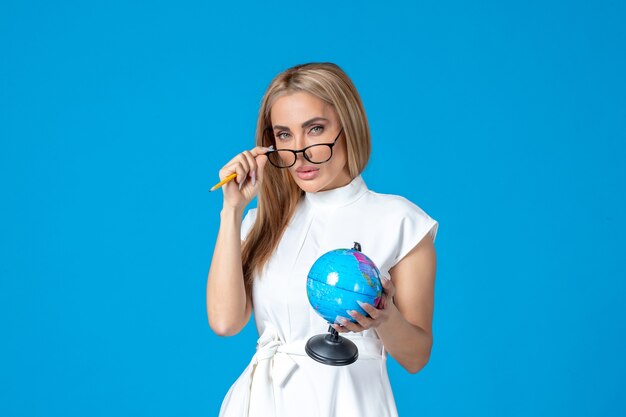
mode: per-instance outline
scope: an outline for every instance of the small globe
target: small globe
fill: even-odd
[[[335,249],[324,254],[317,259],[308,273],[307,286],[307,294],[310,304],[320,316],[330,323],[335,323],[338,315],[356,323],[346,310],[355,310],[367,317],[370,317],[360,306],[357,302],[368,303],[375,307],[379,306],[382,294],[382,285],[380,279],[380,272],[372,260],[357,249]]]

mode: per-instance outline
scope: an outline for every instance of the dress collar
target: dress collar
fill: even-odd
[[[316,192],[305,192],[305,200],[308,205],[330,207],[340,207],[345,206],[355,201],[363,195],[368,189],[361,175],[359,175],[346,185],[329,190]]]

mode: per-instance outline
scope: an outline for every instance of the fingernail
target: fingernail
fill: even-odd
[[[354,316],[355,312],[354,311],[346,310],[346,311],[350,316]]]
[[[340,324],[345,324],[348,320],[345,318],[341,316],[337,316],[335,320],[336,324],[338,322]]]
[[[241,183],[240,183],[238,188],[239,188],[240,191],[245,181],[245,179],[241,181]]]
[[[256,182],[256,171],[252,171],[251,176],[251,180],[252,186],[255,186]]]
[[[359,300],[357,300],[357,302],[361,308],[363,308],[365,303],[364,303]]]

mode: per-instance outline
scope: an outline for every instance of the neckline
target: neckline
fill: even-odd
[[[307,204],[319,207],[341,207],[352,203],[362,196],[368,189],[361,175],[358,175],[349,183],[343,186],[335,188],[330,190],[314,192],[305,192],[305,200]]]

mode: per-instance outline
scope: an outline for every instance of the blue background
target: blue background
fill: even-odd
[[[440,222],[433,353],[428,366],[412,376],[390,359],[390,376],[401,416],[625,416],[624,379],[626,373],[625,246],[626,8],[622,1],[430,2],[319,2],[235,3],[134,1],[2,1],[0,12],[0,416],[216,416],[223,396],[252,356],[257,335],[251,322],[237,337],[219,338],[208,328],[205,305],[206,279],[218,227],[222,193],[209,193],[220,167],[239,151],[251,147],[261,95],[274,75],[290,66],[311,61],[335,61],[350,75],[362,96],[371,125],[374,149],[364,179],[374,191],[405,195]]]

